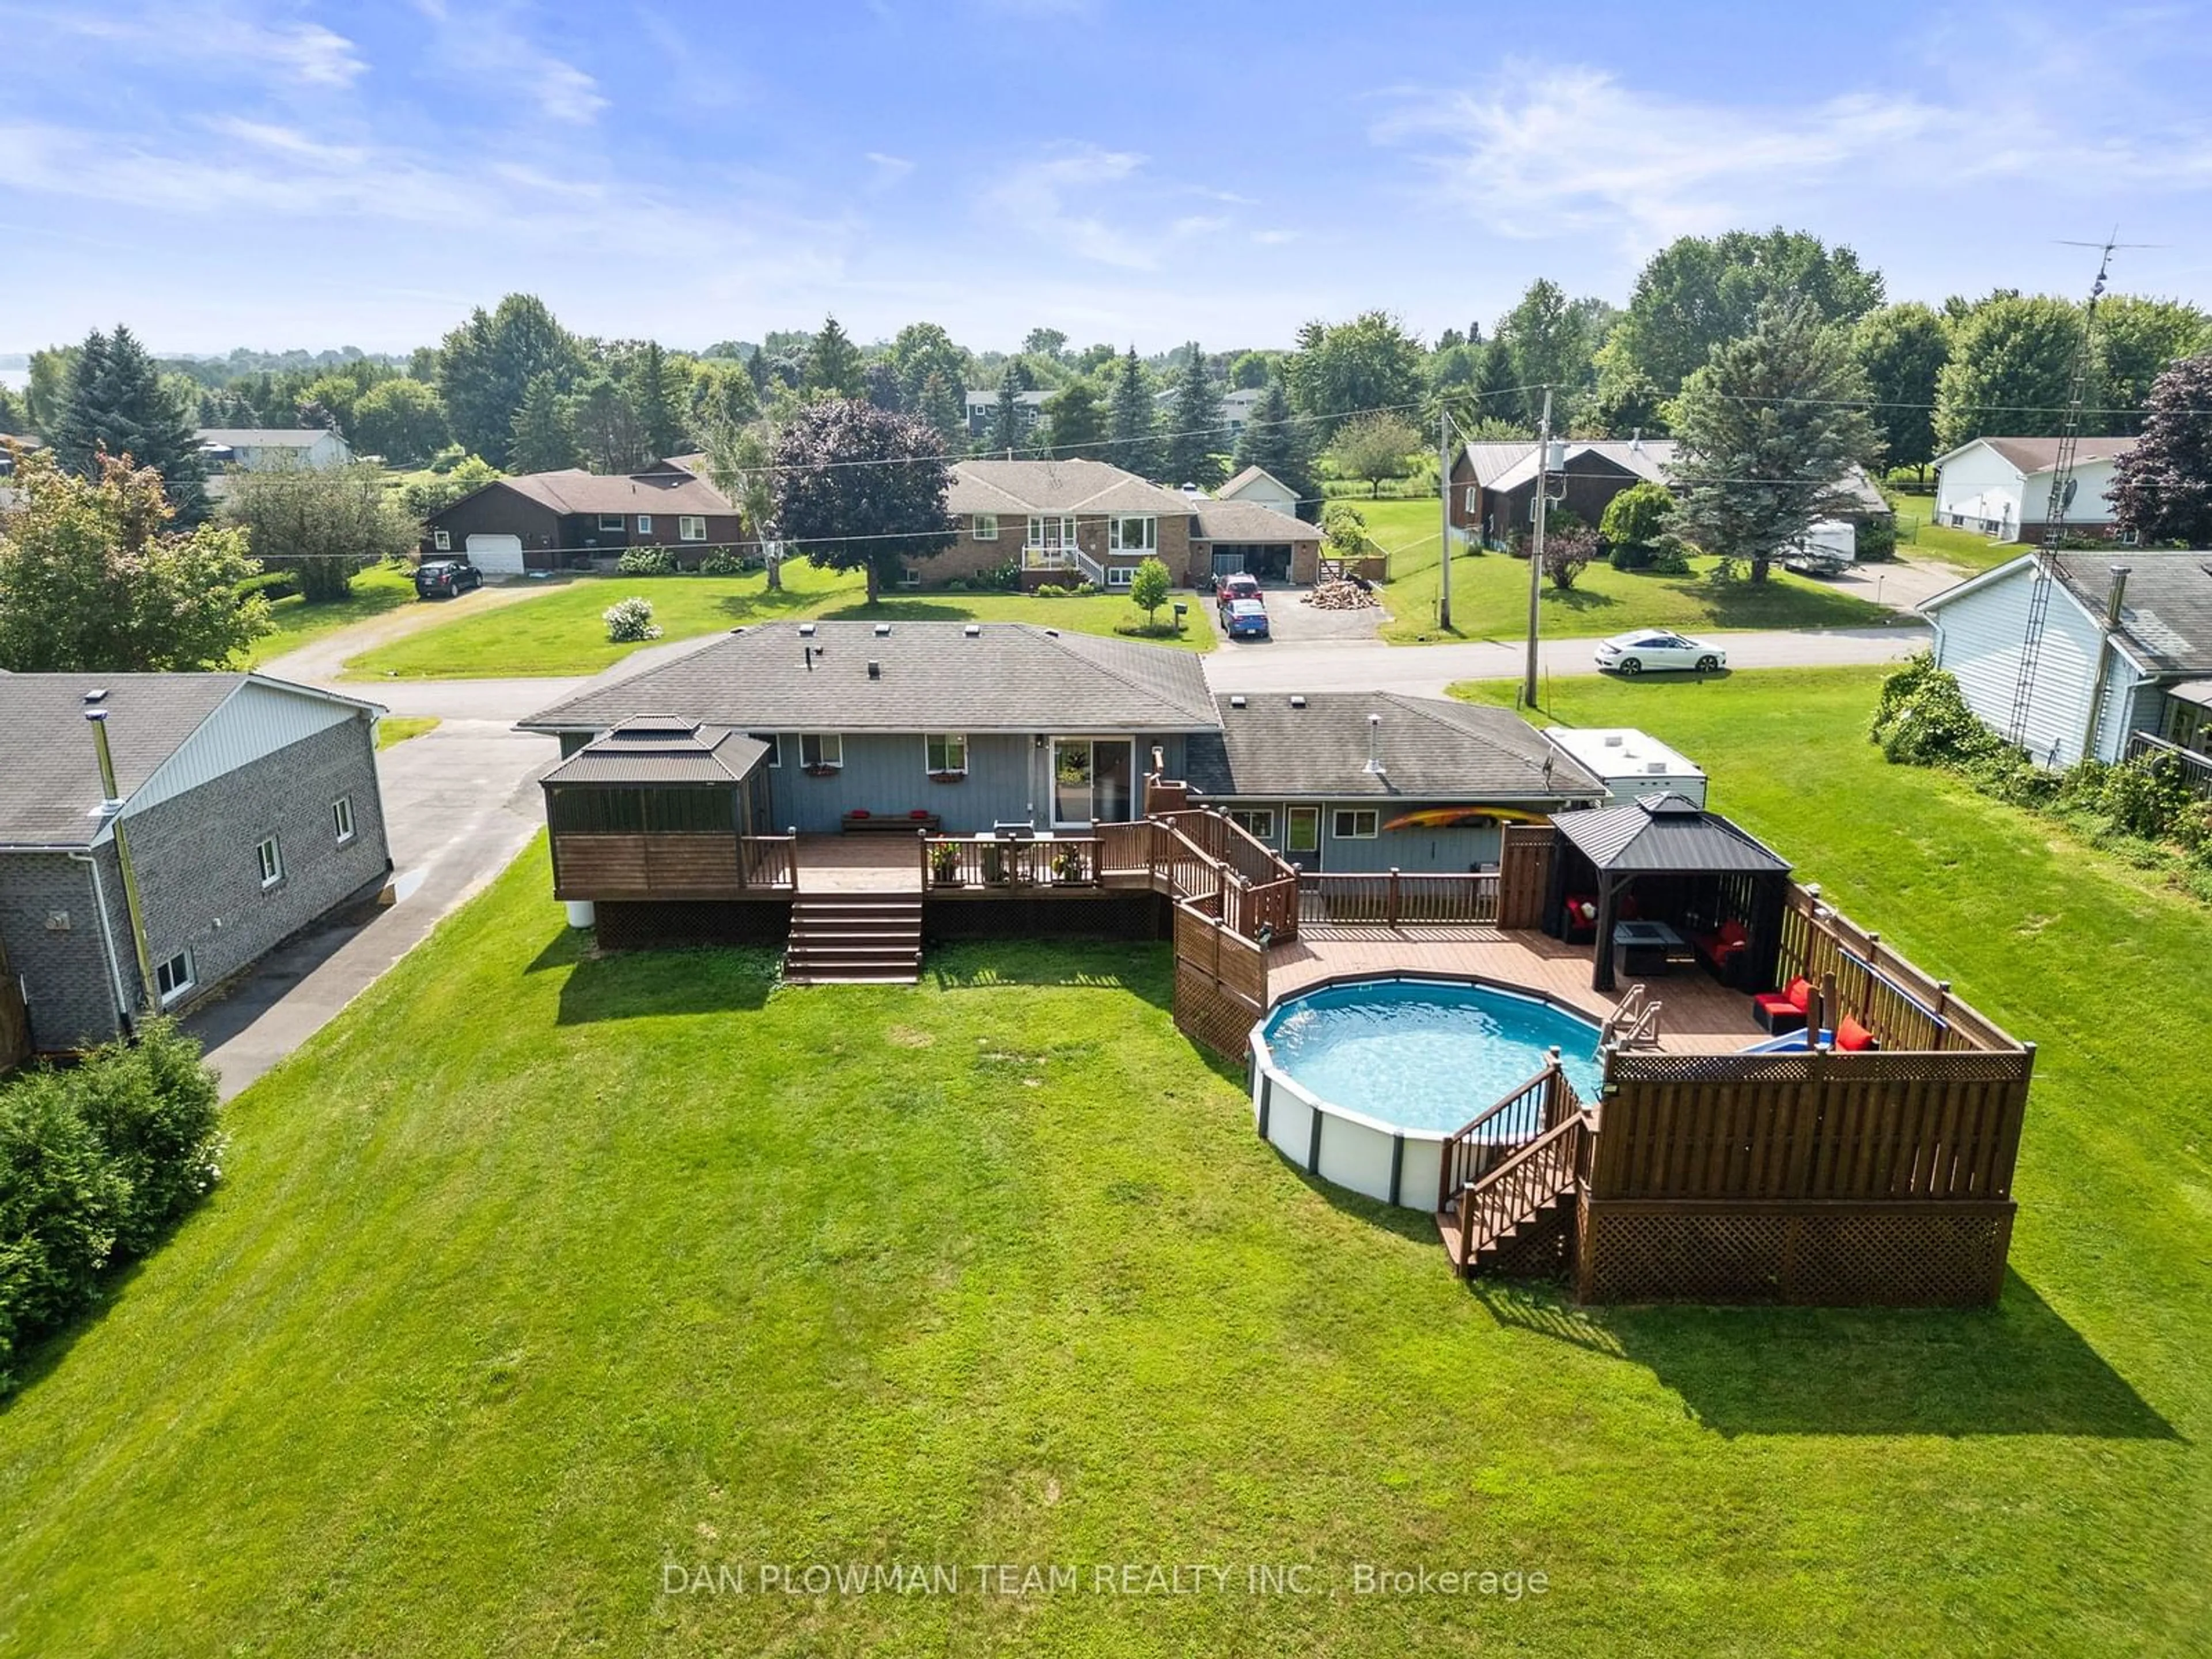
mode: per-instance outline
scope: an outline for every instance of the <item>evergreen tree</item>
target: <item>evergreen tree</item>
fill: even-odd
[[[1115,374],[1110,398],[1109,434],[1105,459],[1113,465],[1149,480],[1160,471],[1155,405],[1144,367],[1132,345],[1123,356]]]
[[[1032,379],[1022,360],[1017,357],[1007,364],[1003,373],[995,404],[991,434],[992,451],[1002,457],[1021,447],[1027,435],[1024,426],[1019,394],[1034,390]]]
[[[1193,483],[1209,489],[1226,476],[1218,450],[1225,437],[1221,396],[1207,373],[1206,358],[1196,342],[1192,342],[1188,360],[1178,378],[1164,451],[1166,481],[1171,484]]]
[[[1852,465],[1873,465],[1880,456],[1880,435],[1866,410],[1867,380],[1851,355],[1847,329],[1827,325],[1813,300],[1762,301],[1749,334],[1715,348],[1709,363],[1686,380],[1674,408],[1680,448],[1673,483],[1683,493],[1680,516],[1685,534],[1711,554],[1748,561],[1753,581],[1765,580],[1772,558],[1818,520],[1850,508],[1853,498],[1842,486]]]
[[[569,410],[576,439],[593,471],[609,475],[629,473],[645,461],[644,431],[628,390],[611,376],[601,373],[585,384],[570,400]]]
[[[1237,470],[1257,465],[1297,494],[1297,515],[1310,522],[1318,519],[1320,490],[1313,475],[1312,451],[1305,424],[1295,415],[1280,379],[1269,382],[1265,394],[1239,437],[1232,463]]]
[[[559,471],[576,467],[581,458],[567,398],[561,392],[551,373],[543,373],[531,380],[514,419],[509,449],[510,465],[516,472],[531,473]]]
[[[942,373],[933,369],[923,377],[913,409],[948,445],[963,443],[967,436],[967,416],[963,389]]]
[[[489,314],[479,307],[466,322],[447,336],[440,349],[439,387],[454,438],[465,449],[502,467],[507,464],[514,421],[532,378],[550,373],[559,390],[569,392],[584,374],[585,356],[578,342],[558,324],[543,301],[529,295],[508,295]]]
[[[63,466],[87,478],[100,476],[100,452],[159,473],[170,506],[182,522],[196,522],[205,514],[204,474],[197,439],[176,398],[162,383],[157,368],[127,328],[118,325],[111,337],[92,331],[75,354],[49,441]]]
[[[863,397],[866,388],[862,356],[833,316],[826,316],[823,327],[814,337],[805,351],[802,388],[811,392],[819,392],[848,399]]]
[[[687,414],[690,400],[689,378],[684,362],[665,352],[657,341],[647,341],[631,365],[629,394],[647,457],[659,459],[682,453],[687,447]]]
[[[1042,409],[1049,424],[1046,437],[1050,454],[1056,459],[1098,459],[1108,438],[1106,413],[1089,380],[1077,378],[1047,402]]]
[[[22,401],[9,388],[0,386],[0,434],[20,436],[27,435],[29,425],[27,411]]]

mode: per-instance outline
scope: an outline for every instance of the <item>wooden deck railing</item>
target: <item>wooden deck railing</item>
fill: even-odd
[[[1818,986],[1832,975],[1838,1006],[1869,1030],[1885,1049],[1924,1051],[1969,1049],[1992,1051],[2016,1050],[2021,1046],[2002,1029],[1954,995],[1948,981],[1935,980],[1883,944],[1881,934],[1862,929],[1821,899],[1819,889],[1790,884],[1784,897],[1776,974],[1778,984],[1801,975]]]
[[[737,836],[726,832],[557,832],[552,837],[556,897],[593,900],[721,899],[790,892],[796,887],[796,840],[790,836]]]
[[[1555,1121],[1556,1084],[1565,1079],[1555,1061],[1455,1131],[1441,1146],[1437,1209],[1443,1210],[1460,1190],[1481,1176],[1516,1143],[1526,1143]]]
[[[1302,918],[1315,924],[1402,926],[1453,925],[1496,925],[1498,915],[1499,878],[1493,872],[1406,874],[1395,870],[1376,873],[1303,872],[1297,877]]]
[[[1533,1218],[1546,1206],[1572,1188],[1585,1169],[1591,1125],[1588,1113],[1573,1111],[1459,1193],[1459,1260],[1463,1270],[1471,1272],[1476,1252],[1499,1239],[1507,1231]]]
[[[979,840],[967,837],[921,836],[920,854],[925,890],[1095,887],[1099,884],[1102,843],[1098,838],[1056,836],[1049,840]]]

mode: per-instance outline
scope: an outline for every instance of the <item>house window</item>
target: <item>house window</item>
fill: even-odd
[[[703,542],[706,538],[706,520],[702,515],[679,515],[679,539],[685,542]]]
[[[282,880],[283,872],[278,839],[273,836],[258,842],[256,851],[260,883],[264,890],[271,887]]]
[[[1115,551],[1152,551],[1157,549],[1158,519],[1150,515],[1118,515],[1109,519],[1109,549]]]
[[[598,517],[598,528],[601,533],[620,533],[624,527],[624,517],[621,514],[601,514]]]
[[[433,540],[434,550],[444,552],[451,550],[451,535],[449,530],[443,528],[437,528],[433,531]]]
[[[750,738],[768,746],[769,752],[766,763],[769,769],[779,769],[782,766],[780,734],[762,732],[752,732],[748,734]]]
[[[971,533],[974,539],[979,541],[997,540],[999,533],[999,520],[996,514],[975,514],[971,520]]]
[[[1032,517],[1027,520],[1027,546],[1052,552],[1072,551],[1077,546],[1076,520],[1072,517]]]
[[[1376,838],[1379,830],[1379,813],[1374,809],[1337,810],[1333,815],[1332,832],[1334,838],[1340,840]]]
[[[2115,540],[2118,544],[2124,546],[2136,546],[2139,541],[2139,532],[2134,530],[2120,530],[2116,532]]]
[[[927,770],[934,776],[967,774],[968,767],[968,754],[965,737],[962,735],[933,734],[926,738]]]
[[[1291,854],[1313,854],[1318,850],[1320,808],[1313,806],[1293,806],[1288,809],[1285,850]]]
[[[1109,566],[1105,571],[1106,586],[1109,588],[1127,589],[1132,586],[1135,566]]]
[[[917,567],[902,565],[899,569],[896,585],[904,588],[918,588],[921,582],[921,574]]]
[[[155,969],[156,988],[161,1002],[166,1005],[191,988],[195,982],[194,969],[191,951],[186,950],[158,964]]]
[[[1464,513],[1471,519],[1479,513],[1479,486],[1469,485],[1464,492]]]
[[[1231,809],[1229,814],[1231,819],[1255,838],[1262,842],[1272,842],[1275,835],[1275,813],[1273,809]]]
[[[636,514],[636,532],[641,535],[653,533],[653,519],[651,514]]]
[[[842,765],[842,735],[836,733],[805,733],[799,738],[802,768],[810,772],[841,770]]]
[[[356,830],[351,798],[348,795],[340,797],[333,801],[331,808],[335,837],[337,843],[343,844],[353,839]]]

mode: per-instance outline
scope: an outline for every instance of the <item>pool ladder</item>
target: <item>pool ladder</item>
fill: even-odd
[[[1611,1014],[1606,1019],[1601,1027],[1600,1048],[1656,1048],[1658,1045],[1662,1002],[1649,1000],[1645,984],[1639,982],[1633,984]]]

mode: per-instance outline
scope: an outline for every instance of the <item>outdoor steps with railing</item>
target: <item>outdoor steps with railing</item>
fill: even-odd
[[[1462,1278],[1499,1263],[1516,1244],[1531,1243],[1562,1227],[1578,1192],[1589,1142],[1592,1121],[1573,1093],[1554,1052],[1552,1062],[1537,1075],[1448,1138],[1442,1150],[1437,1227],[1453,1271]],[[1529,1134],[1509,1149],[1481,1133],[1512,1133],[1525,1126]]]
[[[800,893],[793,901],[783,970],[787,983],[918,983],[921,950],[921,904],[920,897],[855,892]]]

